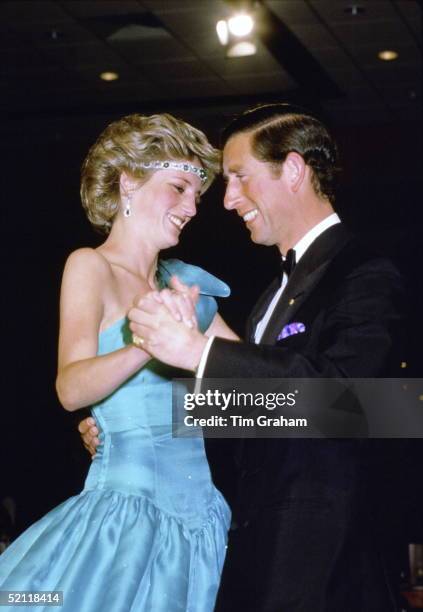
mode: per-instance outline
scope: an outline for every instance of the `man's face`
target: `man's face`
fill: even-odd
[[[243,219],[251,234],[252,241],[256,243],[269,246],[276,245],[281,249],[287,230],[287,223],[289,216],[289,206],[286,205],[287,195],[283,173],[279,176],[275,176],[270,165],[255,158],[252,153],[250,143],[251,133],[240,133],[231,137],[224,148],[223,155],[223,173],[227,183],[224,201],[224,205],[227,210],[235,210]]]

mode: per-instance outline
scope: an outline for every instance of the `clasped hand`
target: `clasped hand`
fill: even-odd
[[[172,277],[170,285],[172,289],[165,289],[161,291],[153,291],[134,300],[134,307],[128,312],[128,317],[135,344],[160,361],[176,367],[195,371],[206,341],[203,335],[199,332],[195,312],[195,305],[198,299],[199,291],[198,286],[190,287],[184,284],[176,277]]]

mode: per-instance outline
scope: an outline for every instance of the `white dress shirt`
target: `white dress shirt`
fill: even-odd
[[[301,258],[310,246],[316,239],[322,233],[331,226],[341,222],[337,213],[333,213],[317,224],[303,236],[293,248],[295,250],[296,262],[297,264]],[[284,272],[281,285],[275,294],[267,309],[265,314],[256,327],[254,339],[255,343],[259,343],[276,306],[287,284],[288,280],[287,274]],[[208,341],[203,351],[197,371],[196,378],[202,378],[207,361],[208,354],[215,336],[211,336]]]

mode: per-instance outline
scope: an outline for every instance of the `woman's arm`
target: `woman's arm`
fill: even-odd
[[[151,357],[147,353],[132,345],[102,356],[97,356],[98,344],[98,335],[104,312],[104,297],[105,287],[110,287],[110,270],[108,264],[100,254],[91,249],[81,249],[71,254],[66,264],[61,288],[58,373],[56,381],[56,388],[60,401],[66,410],[73,411],[92,404],[99,401],[111,393],[148,361]]]

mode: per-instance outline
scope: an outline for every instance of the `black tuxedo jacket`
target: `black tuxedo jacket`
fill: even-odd
[[[232,502],[235,525],[240,529],[250,524],[265,524],[267,514],[277,512],[282,537],[274,533],[275,549],[264,536],[262,545],[267,547],[269,590],[274,589],[274,581],[280,581],[283,605],[281,612],[297,611],[350,610],[355,612],[391,610],[380,591],[383,577],[375,559],[372,537],[370,502],[373,484],[369,451],[373,441],[340,439],[259,439],[234,442],[238,470],[237,491]],[[329,228],[314,241],[296,266],[270,320],[259,345],[254,344],[253,333],[278,287],[277,278],[259,300],[248,321],[246,343],[238,343],[214,338],[203,377],[214,378],[232,377],[273,378],[389,377],[401,359],[396,350],[402,318],[403,297],[401,279],[396,269],[388,260],[370,253],[349,234],[342,224]],[[277,340],[281,330],[290,322],[303,322],[306,331]],[[255,610],[280,610],[258,603]],[[270,578],[273,557],[278,574]]]

